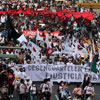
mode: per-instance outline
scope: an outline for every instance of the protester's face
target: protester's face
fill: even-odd
[[[20,72],[23,72],[23,69],[21,67]]]
[[[28,79],[25,81],[29,82],[29,79]]]
[[[39,100],[43,100],[45,99],[41,99]]]
[[[89,76],[87,75],[89,74],[85,74],[85,77]]]
[[[62,81],[61,86],[64,86],[64,82],[63,83]]]
[[[34,82],[33,84],[32,82],[32,86],[35,86]]]
[[[89,86],[92,86],[91,82],[90,84],[89,82]]]

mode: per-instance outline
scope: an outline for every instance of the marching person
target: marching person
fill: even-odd
[[[52,100],[52,94],[56,93],[54,91],[54,87],[53,83],[50,78],[51,77],[47,77],[47,84],[49,85],[50,91],[51,97],[50,95],[50,100]]]
[[[93,98],[95,94],[94,87],[93,87],[91,82],[88,84],[89,85],[84,88],[84,92],[83,92],[86,96],[86,100],[92,100],[92,98]]]
[[[37,88],[34,82],[33,81],[29,89],[30,93],[30,100],[37,100],[37,96],[36,98],[37,94]]]
[[[50,100],[51,95],[50,90],[49,84],[47,82],[49,81],[46,79],[44,79],[44,83],[42,84],[41,84],[40,88],[42,89],[42,94],[45,96],[46,100]]]
[[[74,89],[72,93],[76,96],[74,97],[78,97],[76,98],[80,99],[82,98],[82,88],[81,90],[80,85],[77,85]]]
[[[19,96],[20,100],[25,100],[26,87],[25,83],[23,79],[20,80],[19,92]]]
[[[32,83],[32,82],[28,76],[25,81],[26,89],[26,100],[29,100],[30,98],[30,96],[29,89]]]
[[[19,77],[20,75],[20,79],[24,79],[24,81],[27,76],[23,69],[24,68],[20,68],[18,74]]]
[[[17,92],[19,92],[20,78],[19,75],[18,77],[17,75],[16,78],[13,83],[14,87],[14,90]]]
[[[89,84],[91,80],[91,76],[90,78],[87,73],[84,75],[83,83],[82,81],[82,85],[83,91],[85,87],[89,85],[87,84]]]
[[[0,100],[11,100],[8,95],[8,85],[6,84],[5,83],[1,89],[0,87],[1,99]]]
[[[13,97],[14,87],[13,83],[15,79],[15,77],[14,73],[12,69],[10,69],[8,73],[8,77],[9,89],[8,87],[9,91],[9,96],[12,97]]]
[[[69,98],[69,100],[71,99],[71,92],[68,90],[67,83],[66,83],[62,81],[61,81],[59,85],[58,91],[59,95],[59,100],[65,100]]]

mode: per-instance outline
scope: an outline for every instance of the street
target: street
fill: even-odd
[[[94,96],[93,100],[100,100],[100,85],[98,84],[96,85],[94,85],[95,91],[95,98]],[[55,89],[55,94],[52,94],[52,100],[58,100],[57,91],[58,86],[56,82],[54,85]],[[68,89],[72,92],[72,91],[75,86],[76,85],[70,84],[72,85],[68,85]],[[19,100],[19,98],[18,94],[14,93],[14,98],[11,99],[13,100]],[[40,84],[37,84],[37,86],[38,88]]]

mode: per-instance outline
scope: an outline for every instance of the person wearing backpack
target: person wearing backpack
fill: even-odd
[[[48,85],[48,80],[46,79],[44,79],[44,83],[43,84],[42,83],[40,87],[42,91],[42,94],[45,96],[46,100],[50,100],[51,95],[50,90],[49,83]]]
[[[91,83],[91,81],[88,85],[88,86],[85,87],[83,92],[86,96],[86,100],[92,100],[92,99],[95,95],[94,88]]]

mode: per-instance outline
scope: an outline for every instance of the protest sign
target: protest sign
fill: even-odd
[[[21,66],[25,69],[25,73],[30,77],[32,81],[42,81],[47,77],[51,77],[51,80],[55,82],[61,81],[72,82],[82,82],[84,77],[84,73],[88,73],[88,74],[92,75],[92,82],[94,83],[98,83],[100,82],[100,78],[98,78],[96,74],[91,72],[90,73],[90,68],[88,67],[83,66],[79,65],[75,65],[71,64],[72,65],[68,64],[70,65],[62,65],[46,64],[25,64],[27,65],[23,65]]]

